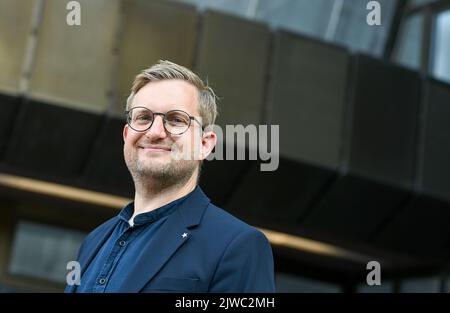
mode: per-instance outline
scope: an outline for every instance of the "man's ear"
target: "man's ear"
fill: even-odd
[[[126,123],[123,130],[123,137],[124,143],[126,139],[128,134],[128,126]]]
[[[207,131],[209,132],[204,132],[202,138],[202,144],[201,149],[200,160],[203,160],[207,158],[214,148],[217,142],[217,137],[216,133],[212,131]]]

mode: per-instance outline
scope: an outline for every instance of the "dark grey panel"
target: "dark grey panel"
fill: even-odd
[[[215,204],[223,208],[230,200],[230,196],[236,187],[236,185],[247,171],[252,161],[226,160],[215,160],[213,161],[205,161],[202,167],[202,171],[200,181],[200,185],[203,190],[211,200]]]
[[[5,154],[7,146],[15,119],[17,115],[18,109],[19,111],[20,100],[19,98],[3,94],[0,94],[0,160],[2,160]]]
[[[276,171],[268,172],[260,172],[260,164],[254,163],[247,173],[242,177],[242,181],[236,188],[226,208],[240,216],[254,220],[269,223],[275,223],[286,226],[286,225],[295,226],[301,216],[313,203],[326,184],[333,179],[334,175],[331,171],[319,168],[285,159],[281,159],[279,167]]]
[[[220,98],[218,125],[222,126],[228,124],[260,124],[263,118],[264,94],[268,61],[270,32],[265,26],[234,17],[211,12],[206,12],[203,17],[203,26],[201,42],[197,58],[197,69],[203,78],[207,79],[209,83],[213,87]]]
[[[392,188],[386,185],[369,181],[362,178],[350,176],[344,176],[336,181],[330,189],[322,195],[321,199],[313,209],[309,215],[305,217],[302,227],[322,232],[326,234],[339,236],[345,238],[357,241],[362,241],[370,239],[370,237],[390,214],[403,203],[408,194],[407,192]]]
[[[417,122],[419,91],[419,82],[417,73],[360,55],[355,58],[354,91],[352,98],[353,107],[350,160],[349,167],[352,172],[376,180],[380,180],[406,187],[411,187],[416,150],[417,134]]]
[[[123,18],[122,39],[119,50],[120,54],[119,67],[119,89],[118,102],[115,107],[115,112],[119,115],[123,113],[126,98],[129,94],[135,76],[140,73],[143,69],[147,68],[161,59],[172,61],[187,67],[192,67],[197,38],[198,13],[194,7],[188,6],[173,2],[159,0],[155,1],[141,0],[125,0],[123,4]]]
[[[446,85],[435,81],[429,81],[426,90],[425,106],[426,118],[425,122],[424,145],[421,185],[425,191],[446,199],[450,201],[450,106],[450,85]]]
[[[450,214],[450,204],[448,203],[423,196],[417,196],[410,201],[387,225],[379,235],[375,238],[374,243],[382,248],[395,250],[424,257],[450,257],[450,230],[449,226]]]
[[[345,50],[306,38],[299,37],[280,31],[276,36],[276,52],[273,73],[273,89],[271,103],[272,118],[271,123],[280,125],[280,155],[333,169],[338,167],[342,142],[345,93],[346,89],[349,58]]]
[[[101,131],[92,150],[90,159],[85,173],[85,177],[87,181],[87,185],[93,188],[97,188],[111,193],[118,194],[129,197],[133,196],[134,192],[134,185],[130,174],[125,164],[123,153],[123,128],[125,123],[123,120],[115,118],[107,118],[104,123]]]
[[[98,115],[33,101],[30,101],[23,106],[20,113],[20,118],[15,124],[10,148],[7,152],[6,163],[14,168],[37,174],[44,178],[73,179],[79,176],[82,167],[88,156],[88,152],[95,137],[100,119]]]

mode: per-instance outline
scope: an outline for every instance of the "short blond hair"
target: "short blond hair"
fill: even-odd
[[[172,62],[165,60],[159,60],[159,62],[144,70],[139,74],[135,78],[132,86],[130,95],[128,97],[126,105],[126,110],[129,110],[135,94],[143,87],[152,81],[156,81],[176,79],[185,81],[196,87],[198,91],[199,107],[198,107],[204,128],[205,127],[213,125],[218,114],[216,101],[217,97],[212,89],[199,78],[199,76],[187,68]]]

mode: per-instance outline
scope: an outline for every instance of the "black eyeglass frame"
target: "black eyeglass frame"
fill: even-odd
[[[149,130],[152,126],[155,120],[155,116],[159,115],[162,116],[163,124],[165,131],[172,135],[181,135],[188,131],[191,125],[192,121],[193,120],[197,122],[200,126],[203,132],[204,128],[202,124],[195,117],[190,115],[186,112],[182,110],[170,110],[165,113],[155,112],[145,107],[138,106],[140,107],[134,107],[129,110],[127,110],[123,113],[126,115],[126,119],[127,123],[130,127],[132,129],[137,132],[145,132]],[[187,128],[183,132],[176,134],[173,133],[169,131],[166,127],[167,120],[166,119],[166,115],[170,112],[181,112],[185,114],[189,117],[189,124]],[[153,114],[153,119],[149,126],[144,130],[137,130],[131,126],[131,120],[130,115],[129,113],[133,110],[138,108],[145,109],[149,111]]]

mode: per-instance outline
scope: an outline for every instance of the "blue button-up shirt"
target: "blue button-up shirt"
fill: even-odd
[[[129,204],[120,211],[118,221],[113,231],[86,270],[81,278],[81,282],[77,289],[77,292],[89,292],[93,293],[114,292],[118,291],[132,265],[142,251],[142,247],[147,244],[150,239],[161,227],[169,215],[173,213],[185,199],[192,195],[193,192],[181,198],[161,207],[149,212],[139,214],[134,217],[134,225],[130,226],[129,221],[134,212],[134,203]]]

